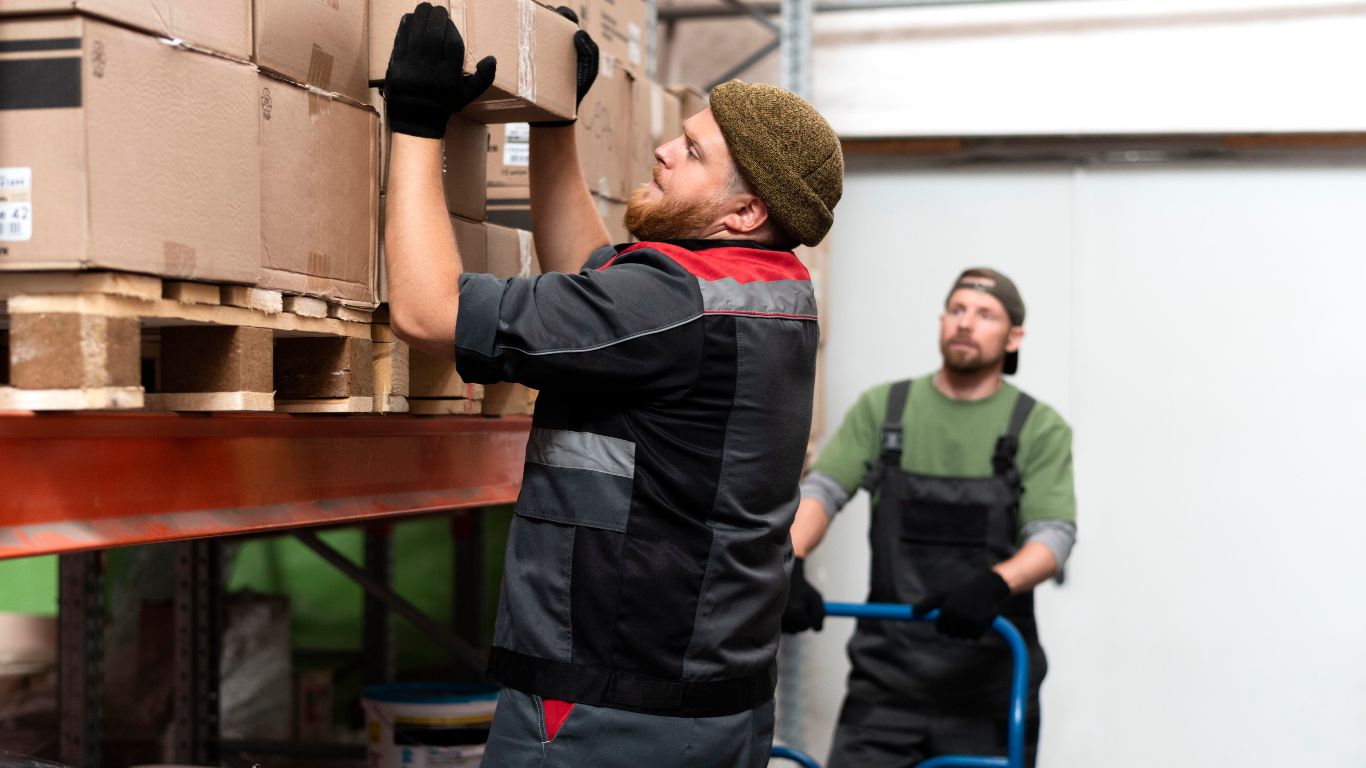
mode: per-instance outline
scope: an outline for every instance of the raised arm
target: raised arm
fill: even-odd
[[[479,62],[473,74],[463,75],[464,43],[445,8],[423,3],[401,19],[385,80],[386,110],[393,133],[386,207],[385,255],[389,287],[390,320],[395,334],[415,347],[447,359],[453,358],[462,264],[450,224],[442,184],[442,138],[449,118],[480,96],[492,84],[496,64],[491,56]]]
[[[530,146],[530,197],[533,233],[542,271],[578,272],[592,251],[610,243],[610,237],[596,210],[578,156],[574,120],[547,123],[532,123]],[[573,38],[576,55],[576,109],[597,78],[599,59],[599,49],[587,32],[578,30]],[[578,24],[577,15],[569,8],[562,6],[556,12]]]
[[[610,237],[595,207],[577,155],[575,128],[571,125],[562,127],[534,126],[531,132],[530,159],[530,193],[533,233],[542,271],[577,272],[594,250],[610,243]]]

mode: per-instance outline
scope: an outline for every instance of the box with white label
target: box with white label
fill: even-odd
[[[508,186],[525,187],[529,185],[529,155],[530,127],[528,123],[510,123],[501,125],[489,125],[487,151],[487,184],[491,187]]]
[[[171,42],[88,17],[69,15],[0,19],[0,270],[105,268],[208,281],[255,283],[258,277],[261,227],[257,75],[254,66],[191,50]]]

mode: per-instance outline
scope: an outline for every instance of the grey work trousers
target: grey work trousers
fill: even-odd
[[[768,763],[774,727],[774,706],[771,701],[753,710],[733,715],[700,718],[670,717],[575,704],[553,739],[547,739],[545,716],[540,697],[505,688],[500,695],[481,768],[701,768],[764,768]]]

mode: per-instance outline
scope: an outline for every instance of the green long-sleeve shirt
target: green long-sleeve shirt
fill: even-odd
[[[902,468],[912,473],[942,476],[979,477],[992,475],[992,458],[997,438],[1004,433],[1020,390],[1007,382],[995,394],[978,401],[956,401],[942,394],[933,384],[933,374],[914,379],[902,421],[904,433]],[[1072,430],[1056,411],[1042,402],[1036,403],[1022,428],[1016,461],[1021,472],[1024,491],[1021,499],[1019,527],[1038,521],[1053,520],[1075,524],[1076,510],[1071,450]],[[834,480],[851,497],[879,457],[882,425],[885,419],[890,381],[863,392],[810,469]]]

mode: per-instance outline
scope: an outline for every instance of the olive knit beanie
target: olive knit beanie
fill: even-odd
[[[833,209],[841,197],[844,166],[840,140],[824,118],[812,107],[796,95],[775,86],[731,80],[712,89],[709,104],[739,170],[766,205],[771,216],[784,231],[803,244],[813,246],[821,241],[833,223]]]

